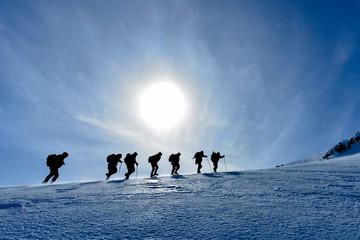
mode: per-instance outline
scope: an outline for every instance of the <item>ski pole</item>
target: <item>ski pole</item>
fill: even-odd
[[[138,164],[136,167],[136,179],[138,176]]]
[[[224,155],[224,158],[225,170],[227,172],[226,162],[225,157]]]
[[[211,169],[211,167],[207,156],[206,158],[209,166],[210,172],[212,172]]]

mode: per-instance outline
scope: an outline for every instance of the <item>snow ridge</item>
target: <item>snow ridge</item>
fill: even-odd
[[[351,153],[350,154],[352,154],[360,152],[360,142],[359,144],[360,138],[360,130],[348,138],[343,140],[333,147],[334,148],[329,149],[323,157],[323,159],[328,159],[333,156],[334,157],[338,156],[343,153],[346,152],[349,154],[349,152],[348,150],[352,149]]]
[[[270,169],[238,172],[210,173],[167,177],[60,184],[25,187],[0,188],[0,230],[2,239],[360,239],[360,175],[360,154],[318,162]]]

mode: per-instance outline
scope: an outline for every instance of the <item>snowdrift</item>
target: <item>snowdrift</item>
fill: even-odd
[[[300,164],[271,169],[251,171],[216,173],[147,179],[116,180],[107,182],[102,181],[7,188],[0,188],[0,230],[2,239],[240,239],[244,238],[249,239],[360,239],[360,203],[360,154],[341,158],[314,162],[304,161]]]

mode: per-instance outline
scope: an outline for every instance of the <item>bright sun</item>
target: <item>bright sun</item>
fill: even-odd
[[[186,102],[184,96],[178,87],[174,84],[170,82],[158,82],[145,89],[141,95],[140,102],[140,114],[142,119],[152,127],[158,129],[170,129],[177,125],[184,116],[185,114]]]

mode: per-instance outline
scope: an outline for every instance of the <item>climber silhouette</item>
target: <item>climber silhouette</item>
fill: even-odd
[[[120,154],[112,154],[107,157],[108,167],[108,173],[106,173],[106,180],[108,180],[109,179],[111,175],[115,174],[117,171],[117,166],[118,162],[122,163],[122,161],[120,160],[122,156],[122,154],[118,153]]]
[[[213,169],[215,173],[216,172],[218,167],[218,163],[220,159],[225,157],[225,155],[221,156],[219,152],[215,153],[213,150],[211,157],[211,161],[213,162],[213,167],[214,165]]]
[[[66,152],[63,153],[58,155],[54,154],[52,154],[47,157],[46,164],[49,167],[50,171],[49,175],[48,175],[42,183],[47,183],[51,177],[53,177],[51,181],[52,183],[56,181],[59,176],[59,175],[58,169],[63,165],[65,165],[64,160],[67,156],[68,158],[68,153]]]
[[[171,175],[178,175],[178,174],[177,170],[178,171],[180,167],[179,160],[180,162],[180,157],[181,153],[180,152],[176,154],[171,154],[169,158],[169,162],[172,164],[172,168]]]
[[[195,157],[195,164],[199,165],[198,166],[197,173],[201,173],[202,164],[200,163],[202,163],[202,159],[203,157],[207,157],[206,154],[205,156],[203,151],[201,151],[196,153],[195,154],[193,158],[194,159]]]
[[[139,154],[136,152],[132,153],[134,154],[130,154],[128,153],[124,159],[124,161],[127,167],[128,171],[125,175],[126,179],[129,179],[129,177],[134,171],[135,173],[135,165],[134,167],[135,163],[138,167],[138,164],[136,160],[136,156]]]
[[[162,153],[160,152],[156,154],[152,156],[151,155],[148,159],[148,162],[151,163],[152,170],[150,176],[151,177],[157,176],[158,174],[157,175],[158,168],[159,168],[157,163],[160,161]]]

